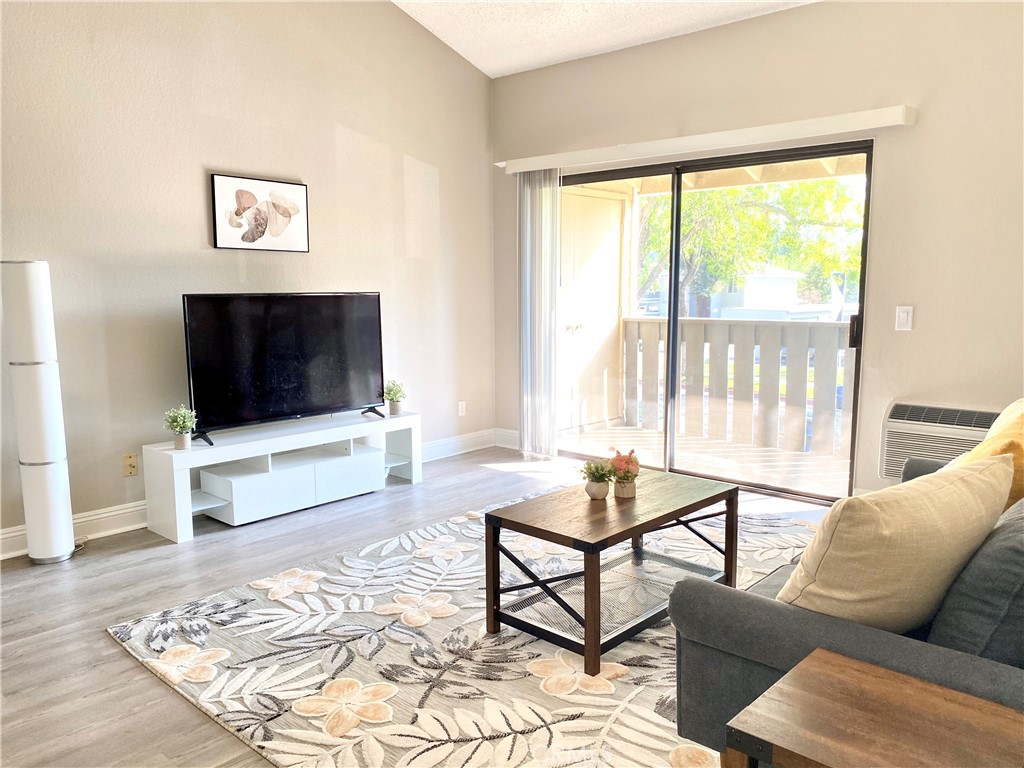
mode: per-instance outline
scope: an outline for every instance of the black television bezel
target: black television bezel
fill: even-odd
[[[215,298],[278,297],[354,296],[367,296],[376,297],[379,323],[382,327],[380,292],[350,292],[274,292],[252,293],[198,293],[182,294],[182,306],[185,337],[186,366],[188,381],[189,407],[195,411],[192,374],[192,361],[189,340],[188,309],[187,301],[189,297]],[[382,390],[378,401],[353,406],[342,409],[331,409],[312,411],[264,419],[258,419],[207,427],[198,422],[194,434],[201,434],[243,427],[339,413],[349,413],[358,410],[385,406]],[[384,384],[383,363],[383,335],[381,326],[381,332],[378,337],[381,365],[381,383]]]

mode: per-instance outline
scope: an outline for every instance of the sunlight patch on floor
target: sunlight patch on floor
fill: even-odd
[[[532,479],[548,480],[554,483],[569,483],[582,482],[582,478],[579,472],[583,462],[579,460],[560,457],[555,458],[540,458],[530,459],[526,458],[516,461],[487,463],[480,465],[488,469],[501,472],[516,473]]]

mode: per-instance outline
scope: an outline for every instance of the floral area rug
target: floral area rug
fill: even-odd
[[[308,768],[432,766],[718,766],[717,754],[679,738],[675,728],[675,636],[667,620],[604,655],[599,676],[584,675],[581,657],[509,628],[493,636],[484,633],[484,513],[522,500],[517,499],[396,536],[312,565],[302,565],[214,595],[110,627],[107,631],[154,674],[277,766]],[[812,537],[811,526],[776,515],[744,515],[740,506],[739,583],[743,587],[800,553]],[[581,554],[538,540],[506,533],[501,542],[542,577],[581,569]],[[646,536],[645,548],[720,568],[722,558],[682,527]],[[724,532],[715,519],[701,525],[703,534],[721,541]],[[518,575],[502,571],[504,584],[521,583]],[[625,544],[608,551],[614,557]]]

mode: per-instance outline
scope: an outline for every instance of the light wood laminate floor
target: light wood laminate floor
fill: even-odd
[[[383,491],[235,528],[204,517],[196,518],[196,539],[178,546],[145,529],[90,541],[69,562],[34,567],[25,556],[0,563],[0,766],[7,768],[114,768],[172,766],[267,768],[270,764],[147,671],[104,632],[107,626],[215,593],[297,565],[308,564],[379,539],[529,493],[579,481],[577,460],[526,460],[516,451],[493,448],[425,464],[423,484],[413,486],[400,480]],[[781,512],[806,520],[820,520],[823,507],[741,493],[740,512]]]
[[[490,449],[425,464],[422,485],[394,484],[379,492],[235,528],[204,517],[196,518],[196,539],[178,546],[145,529],[91,541],[67,563],[34,567],[25,556],[0,564],[0,694],[0,764],[7,768],[65,766],[69,768],[179,766],[266,768],[270,764],[147,671],[104,632],[107,626],[200,597],[410,529],[566,482],[576,482],[575,461],[525,461],[517,451]]]

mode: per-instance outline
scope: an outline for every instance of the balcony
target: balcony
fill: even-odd
[[[842,394],[853,390],[855,355],[848,345],[849,326],[847,322],[686,318],[678,320],[680,386],[676,399],[675,468],[827,496],[845,496],[849,477],[853,398]],[[577,397],[570,407],[576,408],[576,427],[560,432],[559,449],[585,454],[606,455],[611,446],[624,451],[634,447],[645,463],[661,465],[664,444],[665,358],[669,323],[663,318],[625,317],[618,328],[623,352],[620,371],[605,370],[604,381],[618,383],[601,387],[602,402],[590,402],[596,395]],[[609,414],[605,419],[587,418],[587,414]],[[594,387],[578,387],[578,392],[594,392]]]

